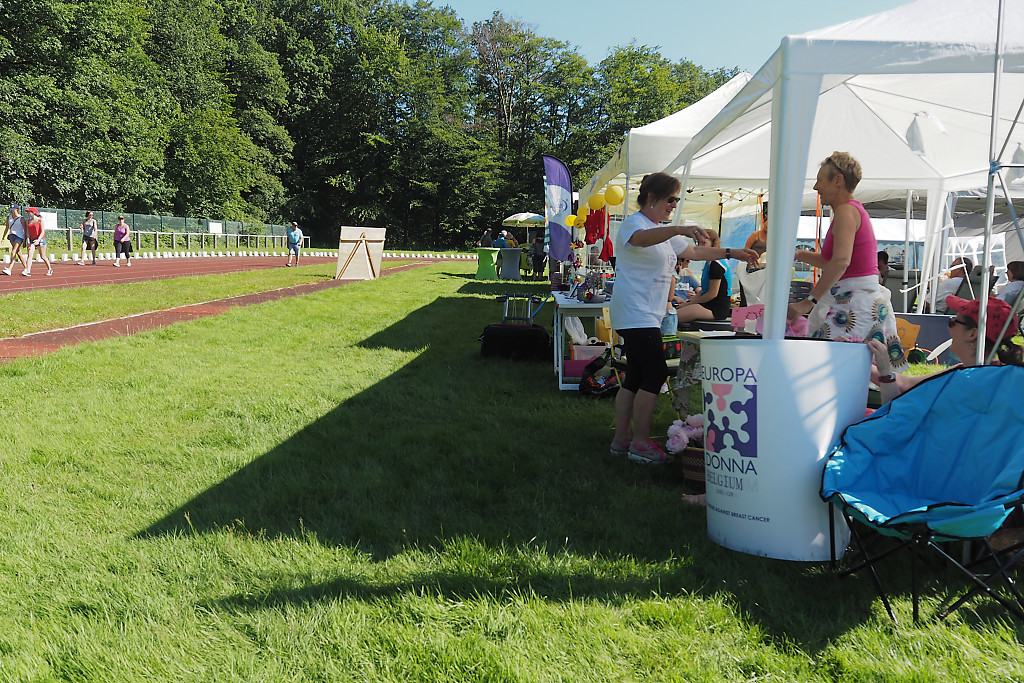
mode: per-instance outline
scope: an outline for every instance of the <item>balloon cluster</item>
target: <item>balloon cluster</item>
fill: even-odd
[[[625,195],[622,186],[612,185],[607,188],[604,193],[598,192],[591,195],[586,202],[580,202],[579,207],[576,214],[571,214],[567,217],[565,222],[567,227],[582,226],[591,210],[596,211],[601,210],[606,204],[610,206],[615,206],[623,202]]]

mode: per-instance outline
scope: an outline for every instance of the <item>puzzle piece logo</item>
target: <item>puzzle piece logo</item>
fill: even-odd
[[[705,413],[707,417],[705,440],[705,447],[708,452],[723,456],[752,458],[756,457],[757,451],[756,435],[757,431],[756,419],[757,413],[757,384],[707,382],[704,387],[710,387],[711,391],[705,391],[704,396]]]

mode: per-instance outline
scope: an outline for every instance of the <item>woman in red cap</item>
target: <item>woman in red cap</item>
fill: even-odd
[[[45,231],[38,208],[30,207],[25,211],[29,214],[29,219],[26,225],[26,239],[30,245],[27,257],[27,264],[21,275],[29,276],[35,252],[38,247],[41,258],[47,267],[47,276],[53,275],[52,265],[47,255]]]
[[[946,306],[956,314],[950,317],[948,322],[951,340],[950,351],[963,361],[958,367],[974,365],[979,340],[983,340],[985,358],[996,350],[992,365],[1024,365],[1024,348],[1012,342],[1012,338],[1020,332],[1018,315],[1012,314],[1012,307],[1004,301],[995,297],[989,297],[984,335],[980,333],[978,326],[980,299],[968,300],[952,295],[946,297]],[[886,402],[928,378],[928,376],[916,376],[894,375],[886,345],[874,339],[867,342],[875,360],[876,368],[872,369],[871,381],[879,386],[882,400]]]

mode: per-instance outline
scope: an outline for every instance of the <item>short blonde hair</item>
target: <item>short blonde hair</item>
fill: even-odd
[[[853,192],[862,178],[862,172],[860,164],[848,152],[834,151],[834,153],[821,162],[820,166],[828,168],[828,179],[830,180],[835,177],[836,173],[842,173],[844,180],[844,185],[847,191]]]

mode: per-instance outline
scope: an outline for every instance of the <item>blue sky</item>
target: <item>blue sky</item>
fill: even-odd
[[[685,58],[707,69],[736,66],[753,73],[772,55],[784,35],[801,33],[870,15],[905,4],[909,0],[855,0],[848,2],[812,2],[802,0],[630,0],[433,0],[434,6],[450,6],[467,25],[489,18],[497,8],[508,19],[517,19],[529,25],[539,35],[565,41],[577,47],[590,64],[595,65],[605,57],[611,47],[635,41],[637,45],[660,46],[661,55],[674,62]]]

